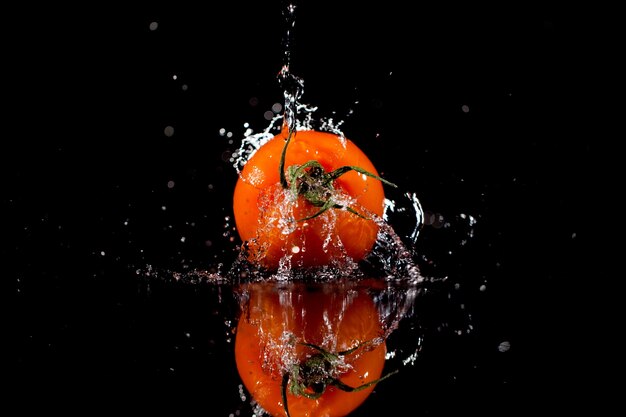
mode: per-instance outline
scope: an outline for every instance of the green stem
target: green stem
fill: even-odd
[[[319,352],[310,357],[303,363],[293,365],[290,371],[284,373],[282,379],[281,390],[281,394],[286,417],[290,417],[287,395],[289,391],[292,395],[301,396],[310,399],[318,399],[324,394],[327,386],[333,386],[340,390],[350,393],[360,391],[370,387],[382,381],[399,372],[399,370],[394,370],[379,378],[355,387],[346,384],[336,377],[332,376],[341,360],[341,356],[350,355],[370,341],[358,344],[347,350],[335,353],[326,350],[319,346],[309,343],[301,342],[301,344]]]
[[[280,184],[283,189],[290,189],[292,193],[295,197],[301,196],[312,205],[316,207],[320,207],[320,211],[296,221],[304,221],[317,217],[330,209],[344,209],[355,215],[363,218],[367,218],[351,207],[345,207],[334,202],[331,197],[334,190],[333,184],[339,177],[348,172],[354,171],[382,182],[387,185],[397,188],[396,185],[358,166],[343,166],[330,172],[326,172],[320,163],[314,160],[310,160],[299,166],[292,166],[285,170],[286,152],[292,138],[295,133],[295,128],[290,127],[288,136],[283,147],[279,164],[279,174]]]

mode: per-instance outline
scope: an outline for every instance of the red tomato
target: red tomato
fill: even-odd
[[[284,156],[284,169],[289,187],[285,189],[280,173],[282,153],[289,135],[286,129],[259,148],[246,163],[241,172],[234,191],[233,205],[235,222],[240,238],[247,243],[250,261],[274,270],[286,256],[291,258],[291,266],[305,267],[343,263],[347,260],[360,261],[370,252],[377,238],[378,226],[373,217],[382,215],[384,208],[384,190],[378,172],[368,157],[350,140],[331,133],[307,130],[293,132]],[[315,180],[342,167],[351,167],[328,183],[323,184],[324,188]],[[299,167],[301,177],[289,179],[289,173]],[[324,201],[330,202],[333,207],[322,211]],[[318,161],[313,165],[306,165],[310,161]],[[311,198],[311,190],[318,194]]]
[[[386,348],[383,330],[378,312],[372,299],[365,289],[313,287],[304,283],[278,284],[268,282],[247,284],[243,288],[244,300],[236,331],[235,355],[238,372],[246,388],[261,407],[274,417],[336,417],[345,416],[361,405],[380,381],[385,362]],[[322,361],[323,357],[338,359]],[[358,389],[351,392],[345,386]]]

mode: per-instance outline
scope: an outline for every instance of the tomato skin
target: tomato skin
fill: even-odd
[[[235,355],[238,371],[246,388],[261,407],[274,417],[286,417],[281,394],[282,376],[290,364],[303,361],[314,353],[312,349],[299,343],[306,342],[322,347],[330,352],[344,351],[359,345],[365,346],[344,358],[348,366],[342,372],[340,380],[354,388],[380,378],[384,367],[386,350],[381,323],[374,302],[364,289],[356,291],[344,290],[325,291],[319,288],[314,290],[302,283],[294,283],[280,289],[273,283],[247,284],[248,301],[242,308],[236,331],[235,346]],[[287,393],[290,417],[337,417],[346,416],[360,406],[374,389],[373,385],[360,391],[346,392],[329,385],[319,399],[312,399]]]
[[[289,133],[285,130],[264,144],[255,152],[242,169],[234,190],[233,205],[235,222],[240,238],[249,245],[251,261],[268,268],[276,268],[285,255],[291,255],[292,266],[313,266],[326,265],[349,258],[357,262],[367,256],[377,238],[378,226],[370,215],[382,216],[384,208],[384,193],[382,183],[377,179],[352,171],[344,174],[335,180],[334,187],[351,198],[348,206],[365,216],[361,217],[342,209],[332,209],[315,218],[304,221],[296,221],[317,213],[320,209],[312,205],[302,197],[295,198],[280,187],[279,167],[281,154]],[[368,157],[350,140],[331,133],[308,130],[295,131],[285,155],[285,169],[290,166],[303,164],[311,160],[316,160],[329,172],[343,166],[357,166],[377,176],[378,172]]]

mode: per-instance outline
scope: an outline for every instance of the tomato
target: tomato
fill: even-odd
[[[284,284],[265,282],[245,284],[242,299],[247,300],[242,306],[235,337],[235,357],[238,371],[245,387],[260,406],[273,417],[336,417],[345,416],[361,405],[371,393],[377,383],[391,374],[381,377],[385,362],[386,346],[383,328],[377,309],[371,297],[364,289],[333,286],[327,287],[295,282]]]
[[[374,218],[383,214],[385,197],[382,182],[393,185],[379,177],[376,169],[368,157],[350,140],[331,133],[309,130],[294,131],[291,137],[285,128],[281,133],[272,138],[256,150],[241,170],[234,192],[233,205],[235,224],[240,237],[246,243],[250,261],[267,268],[276,268],[282,259],[291,260],[291,266],[307,267],[331,264],[348,260],[359,261],[366,257],[376,241],[379,227]]]

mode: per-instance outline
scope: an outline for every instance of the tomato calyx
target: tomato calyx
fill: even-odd
[[[308,202],[315,207],[319,207],[320,210],[309,216],[296,220],[299,221],[305,221],[317,217],[330,209],[344,209],[353,214],[365,219],[366,217],[351,207],[342,205],[336,202],[333,198],[335,192],[334,181],[346,173],[352,171],[354,171],[366,176],[376,179],[390,186],[396,187],[398,186],[360,167],[351,165],[340,167],[330,172],[326,172],[323,166],[316,160],[310,160],[301,165],[293,165],[287,168],[287,175],[285,172],[285,165],[286,151],[295,131],[289,128],[289,133],[282,151],[279,166],[280,183],[283,189],[289,189],[294,197],[301,196]]]
[[[369,342],[358,344],[353,348],[335,353],[331,352],[311,343],[302,342],[300,344],[318,351],[302,363],[294,364],[289,371],[283,374],[281,392],[286,417],[290,417],[287,399],[288,391],[293,395],[300,396],[315,400],[321,397],[328,386],[333,386],[345,392],[356,392],[365,389],[386,379],[399,371],[395,370],[381,377],[356,387],[345,384],[338,377],[341,367],[345,366],[344,357],[353,353]]]

